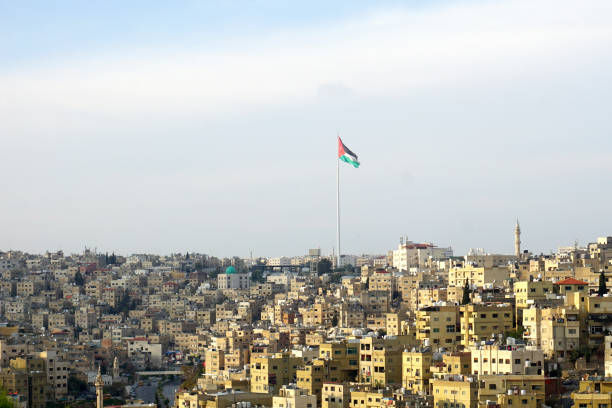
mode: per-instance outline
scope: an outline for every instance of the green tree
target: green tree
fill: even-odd
[[[317,266],[318,274],[320,275],[329,273],[331,270],[332,264],[330,260],[326,258],[322,258],[322,259],[318,261]]]
[[[75,285],[79,286],[83,286],[85,282],[85,281],[82,274],[81,275],[80,271],[77,271],[75,275],[74,280]]]
[[[9,397],[6,390],[2,388],[0,388],[0,408],[14,408],[17,406],[16,405],[12,398]]]
[[[599,281],[598,296],[600,296],[600,297],[607,293],[607,289],[606,285],[605,278],[603,270],[600,272]]]
[[[470,299],[470,288],[469,284],[468,279],[466,279],[464,288],[463,292],[463,296],[461,304],[464,305],[469,304],[471,300]]]

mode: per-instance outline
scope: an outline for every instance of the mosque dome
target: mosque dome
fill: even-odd
[[[234,266],[228,266],[225,271],[225,274],[235,274],[236,272],[236,270]]]

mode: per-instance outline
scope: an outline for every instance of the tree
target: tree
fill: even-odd
[[[319,275],[326,274],[330,272],[331,270],[332,264],[330,260],[326,258],[322,258],[317,264],[317,268]]]
[[[469,284],[468,279],[466,279],[464,288],[463,292],[463,296],[461,304],[464,305],[469,304],[471,300],[470,299],[470,288]]]
[[[16,406],[14,400],[7,395],[7,391],[4,388],[0,389],[0,408],[15,408]]]
[[[78,395],[86,391],[88,387],[87,383],[81,379],[76,376],[72,375],[68,376],[67,385],[69,394],[74,395]]]
[[[335,312],[332,318],[331,323],[332,327],[337,327],[338,325],[338,314],[336,313]]]
[[[80,272],[81,271],[77,271],[75,275],[74,280],[75,285],[79,286],[83,286],[85,282],[83,276]]]
[[[606,285],[605,278],[603,270],[600,273],[599,279],[599,283],[598,296],[602,297],[603,295],[607,293],[607,289]]]

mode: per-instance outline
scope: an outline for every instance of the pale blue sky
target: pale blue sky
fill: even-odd
[[[346,144],[361,157],[362,168],[343,167],[343,249],[350,253],[381,253],[396,246],[400,235],[453,247],[460,255],[472,246],[503,253],[512,252],[512,227],[519,216],[526,248],[545,252],[578,239],[582,243],[612,232],[612,220],[608,215],[612,174],[610,95],[612,90],[612,4],[608,1],[501,0],[460,2],[393,1],[297,2],[0,2],[0,190],[0,249],[79,250],[85,245],[119,253],[193,251],[222,255],[296,255],[318,245],[327,253],[335,243],[335,134],[339,130]]]

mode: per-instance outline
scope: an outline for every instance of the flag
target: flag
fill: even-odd
[[[338,158],[343,161],[352,165],[353,167],[358,168],[360,164],[357,155],[344,145],[339,136],[338,138]]]

